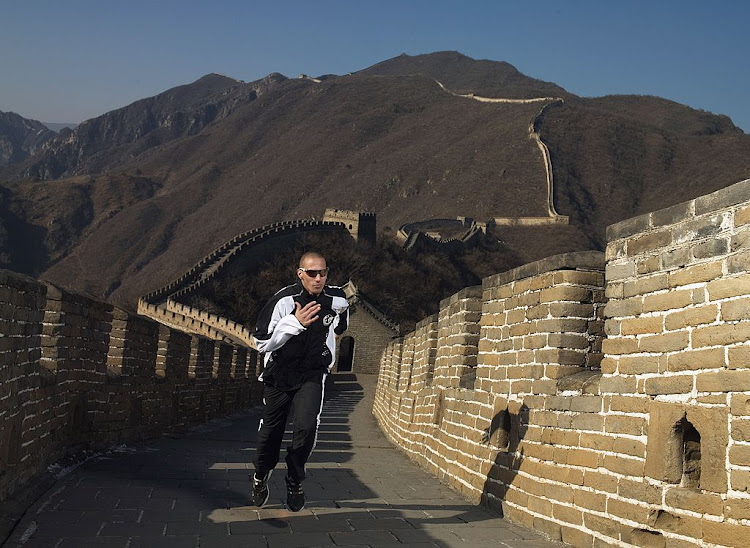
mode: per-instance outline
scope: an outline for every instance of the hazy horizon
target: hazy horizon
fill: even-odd
[[[750,4],[735,2],[633,2],[614,4],[580,0],[563,4],[544,0],[529,5],[510,1],[481,1],[463,6],[442,0],[385,1],[366,5],[323,0],[313,4],[296,0],[278,4],[228,0],[211,5],[188,0],[166,0],[155,5],[139,0],[120,5],[82,0],[68,2],[10,0],[0,23],[0,45],[5,54],[0,90],[0,109],[49,124],[76,124],[215,72],[249,82],[277,71],[291,78],[298,75],[347,74],[404,53],[415,55],[452,49],[473,58],[508,62],[528,76],[557,84],[583,98],[617,94],[653,95],[717,114],[724,114],[745,131],[750,131],[750,109],[746,97],[750,81],[745,23],[750,19]]]

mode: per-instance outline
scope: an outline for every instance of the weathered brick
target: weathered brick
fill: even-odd
[[[735,419],[732,423],[731,432],[732,437],[735,441],[744,442],[750,442],[750,420]]]
[[[665,501],[667,505],[684,510],[695,512],[701,514],[709,514],[717,516],[721,516],[723,512],[724,502],[719,495],[704,492],[700,492],[690,489],[676,487],[667,490],[665,496]]]
[[[696,216],[714,212],[723,208],[727,208],[737,204],[740,204],[748,200],[748,190],[750,187],[750,180],[745,180],[695,199],[695,212]]]
[[[750,471],[734,469],[730,472],[731,478],[731,485],[732,489],[743,492],[750,493]]]
[[[635,356],[623,356],[618,359],[618,371],[620,374],[633,375],[638,375],[648,373],[657,373],[661,372],[661,364],[663,357],[662,355],[637,355]]]
[[[728,350],[728,358],[727,367],[730,369],[745,369],[750,368],[750,346],[746,345],[731,347]]]
[[[614,412],[633,413],[647,413],[649,399],[644,397],[635,395],[623,396],[619,396],[615,395],[610,397],[609,409]]]
[[[652,215],[648,214],[644,214],[638,216],[629,218],[625,220],[609,225],[606,230],[607,241],[612,241],[633,236],[638,233],[643,232],[649,229],[651,225],[650,220]]]
[[[636,264],[632,261],[618,264],[609,262],[606,267],[606,279],[608,283],[619,280],[630,278],[636,275]]]
[[[750,297],[723,302],[721,304],[721,318],[725,321],[737,321],[750,319]]]
[[[638,340],[638,347],[640,352],[659,352],[659,353],[676,351],[684,349],[688,347],[690,340],[690,334],[686,331],[675,331],[658,335],[644,336]]]
[[[676,223],[690,219],[692,216],[693,201],[688,201],[660,210],[651,213],[651,219],[653,226],[660,226],[676,224]]]
[[[734,223],[735,227],[744,226],[742,225],[750,224],[750,206],[746,205],[739,208],[735,211],[734,218]]]
[[[678,514],[664,510],[652,513],[647,523],[658,530],[674,533],[689,537],[697,538],[701,538],[702,533],[701,520],[684,514]]]
[[[645,379],[644,388],[645,393],[649,395],[684,394],[691,392],[693,385],[693,376],[680,375],[682,376],[657,377]]]
[[[623,338],[622,336],[618,338],[610,338],[602,340],[602,351],[608,355],[622,355],[626,354],[637,353],[639,350],[638,340],[634,337]]]
[[[711,323],[717,320],[719,309],[717,304],[692,307],[680,311],[667,314],[664,319],[664,325],[667,331],[671,331],[681,329],[690,326],[694,326]]]
[[[661,269],[661,265],[660,256],[656,255],[655,256],[645,257],[640,257],[636,259],[637,271],[638,275],[649,274],[655,272]]]
[[[606,357],[600,361],[600,369],[602,373],[606,375],[613,374],[617,372],[619,362],[619,358]]]
[[[645,296],[643,300],[643,313],[660,311],[664,311],[683,308],[693,303],[693,290],[689,289],[674,290],[658,294]]]
[[[642,316],[634,318],[626,318],[621,321],[621,329],[620,331],[622,335],[633,335],[661,333],[663,330],[663,324],[664,320],[662,316]]]
[[[649,508],[646,506],[637,502],[626,501],[617,499],[613,497],[607,501],[607,513],[619,517],[640,523],[644,523],[648,518]]]
[[[629,458],[619,455],[604,455],[602,463],[602,467],[617,474],[622,474],[628,476],[640,477],[644,475],[644,461],[641,459]]]
[[[603,494],[599,492],[586,491],[578,489],[573,489],[573,502],[578,507],[592,510],[600,512],[604,511],[606,507],[606,501],[607,497]],[[602,475],[596,472],[590,472],[595,475],[600,476]]]
[[[750,466],[750,445],[735,445],[730,448],[729,453],[729,462],[734,465],[741,466]]]
[[[744,250],[735,253],[725,259],[726,268],[727,275],[742,274],[747,273],[750,269],[750,251]]]
[[[692,246],[691,251],[694,258],[698,260],[723,256],[729,253],[729,237],[711,239]]]
[[[747,548],[748,528],[744,525],[737,525],[725,522],[716,522],[705,520],[702,524],[703,541],[717,545],[726,546],[734,548]]]
[[[711,372],[701,373],[696,376],[696,387],[699,392],[741,392],[750,390],[750,375],[743,371],[721,371],[717,372]]]
[[[628,256],[633,256],[638,255],[659,249],[667,246],[672,243],[672,233],[671,228],[643,235],[635,238],[628,242],[627,247],[627,252]]]
[[[750,415],[750,396],[742,394],[733,394],[731,399],[731,403],[730,410],[733,415],[737,416]]]
[[[645,458],[646,447],[645,447],[644,443],[638,440],[630,438],[619,437],[615,439],[613,448],[614,452],[630,456]]]
[[[707,284],[708,295],[711,301],[739,296],[750,295],[750,275],[749,274],[728,278],[724,278],[712,281]]]
[[[619,539],[619,525],[617,521],[610,518],[601,517],[593,514],[584,513],[584,526],[588,529],[602,534],[613,539]]]
[[[611,415],[606,417],[605,422],[605,430],[607,433],[618,434],[625,434],[639,436],[643,434],[646,427],[646,420],[641,417],[633,417],[622,415]]]
[[[667,359],[667,370],[674,372],[689,370],[708,369],[723,368],[725,364],[725,356],[723,348],[708,348],[710,349],[694,350],[695,351],[687,350],[669,355]]]
[[[725,501],[724,514],[727,518],[738,520],[741,519],[750,519],[750,499],[742,499],[732,498]]]
[[[738,251],[747,251],[750,247],[750,230],[743,230],[743,231],[733,235],[730,240],[730,252],[734,253]],[[734,270],[733,273],[739,272],[738,270]]]
[[[746,323],[730,324],[725,324],[706,326],[701,326],[694,329],[692,333],[692,347],[697,348],[706,346],[727,345],[743,342],[750,340],[750,322]]]
[[[610,300],[605,307],[605,315],[609,318],[635,316],[642,313],[643,309],[643,303],[641,298],[630,298],[622,300]]]
[[[667,273],[661,273],[656,275],[640,277],[634,280],[628,280],[624,282],[623,295],[626,298],[638,295],[643,295],[666,289],[669,287],[669,278]]]
[[[600,390],[602,394],[606,394],[610,393],[615,394],[623,394],[634,393],[636,390],[637,382],[635,377],[605,377],[600,380]]]
[[[592,290],[590,289],[576,286],[556,286],[554,287],[542,290],[540,296],[540,302],[544,303],[564,301],[569,301],[583,303],[587,303],[592,302]]]
[[[691,259],[690,249],[687,245],[679,248],[670,250],[662,254],[661,259],[663,268],[668,269],[682,267],[690,263]]]
[[[668,285],[672,288],[696,283],[711,281],[721,276],[723,272],[722,264],[719,260],[713,262],[705,263],[696,265],[670,272]]]

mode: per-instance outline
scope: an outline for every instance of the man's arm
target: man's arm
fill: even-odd
[[[348,327],[349,316],[349,312],[348,307],[346,309],[338,314],[338,320],[337,324],[334,329],[334,333],[337,340],[341,336]]]
[[[299,303],[295,303],[295,314],[284,314],[285,307],[281,305],[282,301],[277,301],[270,312],[270,318],[266,321],[269,311],[265,309],[261,312],[258,329],[254,338],[258,350],[263,353],[272,352],[280,348],[293,336],[297,335],[303,331],[318,318],[320,307],[316,302],[312,302],[301,308]],[[261,332],[261,326],[268,326]]]

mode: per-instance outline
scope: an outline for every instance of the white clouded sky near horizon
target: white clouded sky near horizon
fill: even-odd
[[[750,133],[750,2],[739,0],[630,0],[623,2],[600,0],[506,0],[461,2],[441,0],[318,1],[190,0],[119,0],[0,0],[0,109],[45,122],[80,122],[215,72],[249,82],[276,71],[293,78],[300,74],[346,74],[404,53],[412,55],[452,49],[476,59],[507,61],[528,76],[556,83],[572,93],[588,97],[615,94],[657,95],[696,108],[727,115],[741,128]]]

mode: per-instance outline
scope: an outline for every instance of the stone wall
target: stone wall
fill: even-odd
[[[483,501],[515,520],[576,546],[748,546],[750,523],[750,180],[689,202],[610,226],[606,256],[582,253],[553,257],[482,281],[481,296],[471,287],[442,302],[439,314],[418,324],[415,331],[389,344],[383,354],[373,412],[385,433],[417,462],[474,501]]]
[[[257,353],[172,329],[116,308],[109,304],[10,272],[0,270],[0,503],[65,455],[83,450],[99,450],[114,444],[132,442],[205,421],[211,418],[254,405],[260,401],[260,387],[256,380]]]
[[[351,337],[353,344],[353,357],[352,371],[356,373],[377,374],[380,361],[380,355],[385,347],[397,333],[393,326],[385,324],[377,319],[373,314],[366,309],[366,305],[360,300],[355,299],[354,302],[350,302],[348,327],[338,342],[337,361],[334,367],[334,371],[339,371],[339,363],[342,358],[342,345],[347,337]]]

